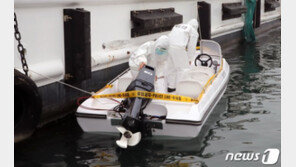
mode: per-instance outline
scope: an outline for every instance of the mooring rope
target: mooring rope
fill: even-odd
[[[78,91],[88,94],[92,96],[96,93],[92,92],[89,92],[80,88],[74,86],[61,81],[57,80],[54,78],[47,76],[43,74],[37,73],[39,72],[34,71],[31,69],[29,69],[29,72],[32,72],[45,78],[52,80],[61,84],[69,87]]]

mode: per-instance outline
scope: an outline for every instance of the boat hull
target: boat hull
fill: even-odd
[[[226,90],[230,71],[228,63],[223,58],[223,69],[221,72],[209,87],[201,101],[197,105],[204,105],[202,106],[194,106],[201,111],[195,111],[200,113],[200,116],[196,118],[187,119],[182,119],[178,120],[167,117],[167,119],[161,121],[162,125],[162,129],[152,129],[152,136],[159,136],[160,138],[173,137],[188,138],[192,138],[197,137],[206,121]],[[102,133],[112,135],[118,135],[118,130],[116,129],[116,125],[114,125],[114,118],[108,116],[108,114],[95,114],[91,112],[87,112],[82,108],[78,108],[76,113],[78,122],[80,126],[84,132],[95,133]]]

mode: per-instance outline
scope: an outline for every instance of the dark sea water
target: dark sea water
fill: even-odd
[[[269,148],[281,148],[281,140],[280,136],[281,132],[281,60],[281,28],[277,29],[266,33],[257,38],[257,42],[253,44],[244,44],[223,50],[224,56],[230,65],[231,71],[228,87],[224,95],[210,116],[200,135],[196,138],[189,140],[164,140],[144,139],[137,147],[127,150],[122,150],[117,148],[115,141],[119,136],[106,136],[95,134],[88,134],[83,132],[77,123],[74,115],[70,115],[63,119],[37,130],[31,138],[15,145],[15,166],[43,166],[47,167],[58,166],[94,166],[98,167],[107,166],[148,166],[185,167],[189,166],[218,167],[236,167],[263,166],[261,160],[255,161],[225,161],[226,153],[260,153],[261,156],[265,150]],[[272,166],[280,166],[280,159],[278,163]]]

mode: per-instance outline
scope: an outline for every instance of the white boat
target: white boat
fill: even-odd
[[[204,123],[217,103],[225,92],[229,78],[230,70],[228,63],[222,56],[220,45],[214,41],[208,40],[201,40],[200,50],[196,53],[205,56],[200,60],[211,58],[212,60],[205,66],[198,65],[198,59],[194,65],[179,77],[175,92],[169,93],[167,91],[165,78],[161,77],[157,80],[159,86],[155,88],[155,93],[161,93],[173,95],[184,96],[198,101],[192,102],[176,101],[161,99],[152,99],[145,109],[142,111],[149,123],[146,130],[147,134],[137,132],[140,141],[141,136],[153,135],[151,136],[173,137],[192,138],[197,137]],[[133,80],[130,71],[127,70],[117,77],[104,88],[93,96],[82,103],[78,108],[76,113],[78,122],[84,132],[97,132],[109,134],[121,132],[123,135],[126,130],[126,125],[123,129],[122,116],[126,113],[120,113],[115,109],[121,101],[121,98],[92,98],[98,95],[112,94],[120,92],[125,92],[127,88]],[[131,143],[127,145],[136,145]],[[136,144],[139,142],[137,138]],[[128,131],[132,134],[135,133]]]

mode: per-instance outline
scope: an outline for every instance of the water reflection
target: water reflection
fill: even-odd
[[[169,157],[165,160],[161,166],[170,167],[180,167],[184,166],[199,167],[207,167],[204,162],[199,161],[197,156],[173,156]]]
[[[97,135],[88,134],[84,134],[80,140],[78,140],[78,149],[83,150],[86,152],[93,153],[94,156],[90,159],[84,159],[88,157],[81,157],[81,159],[77,162],[82,165],[95,166],[103,165],[114,166],[175,166],[188,164],[201,166],[204,163],[200,161],[200,158],[189,156],[192,154],[197,154],[200,149],[201,141],[197,139],[193,140],[162,140],[146,139],[142,140],[140,144],[127,150],[118,148],[114,144],[114,139],[110,138],[109,141],[104,140],[111,146],[107,147],[103,147],[96,143],[90,142],[94,139],[98,139],[95,141],[99,141]]]
[[[225,110],[225,105],[218,104],[217,106],[220,110],[215,110],[204,126],[200,134],[197,138],[186,140],[178,139],[166,140],[151,138],[143,139],[136,147],[132,147],[126,150],[125,149],[121,149],[115,146],[115,139],[120,137],[109,138],[95,134],[89,134],[85,133],[81,135],[80,139],[77,140],[77,150],[92,153],[93,157],[80,157],[78,164],[82,165],[93,166],[107,165],[110,166],[181,166],[190,166],[207,167],[203,159],[207,159],[216,156],[224,154],[229,151],[225,150],[220,150],[203,154],[205,148],[209,145],[209,141],[213,140],[214,141],[223,140],[224,137],[215,135],[215,133],[211,127],[219,118],[221,111]],[[104,142],[104,146],[100,144]]]

